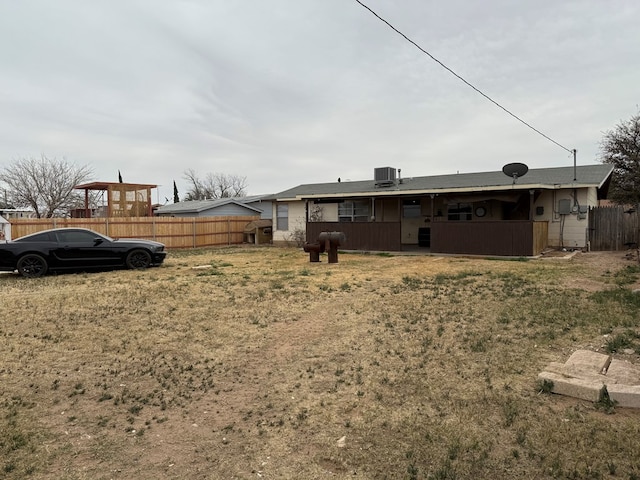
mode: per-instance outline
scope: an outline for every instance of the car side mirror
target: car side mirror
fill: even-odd
[[[102,242],[103,244],[103,239],[101,238],[95,238],[93,243],[94,243],[95,246],[100,245]]]

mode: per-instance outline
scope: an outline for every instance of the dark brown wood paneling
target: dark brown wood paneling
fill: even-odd
[[[346,244],[339,247],[344,250],[381,251],[398,251],[402,250],[401,243],[400,222],[308,222],[306,234],[307,242],[312,243],[317,242],[319,233],[325,231],[339,231],[345,233],[346,237]]]
[[[431,227],[431,253],[462,254],[508,256],[530,256],[541,253],[535,249],[544,248],[539,245],[534,246],[534,224],[539,222],[523,221],[498,221],[468,222],[432,222]]]

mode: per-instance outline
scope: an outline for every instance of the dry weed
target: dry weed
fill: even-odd
[[[312,264],[300,249],[234,248],[171,252],[165,266],[147,271],[116,271],[51,276],[26,280],[10,274],[0,276],[3,321],[0,325],[0,475],[9,478],[79,479],[92,478],[408,478],[413,479],[528,478],[639,478],[638,412],[618,409],[611,416],[582,401],[540,393],[535,376],[550,360],[563,361],[575,348],[603,348],[603,334],[636,332],[640,306],[614,291],[629,290],[640,275],[615,254],[584,254],[569,260],[515,262],[482,259],[341,254],[338,264]]]

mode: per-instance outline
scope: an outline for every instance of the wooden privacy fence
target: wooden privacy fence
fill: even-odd
[[[11,226],[12,238],[16,239],[29,234],[48,229],[66,227],[87,228],[114,238],[136,238],[153,240],[163,243],[168,248],[190,248],[239,244],[243,243],[245,226],[251,221],[258,220],[259,216],[225,216],[218,217],[181,218],[175,217],[122,217],[100,218],[57,218],[35,219],[11,219]]]
[[[636,248],[640,240],[639,223],[639,215],[638,211],[640,204],[634,208],[621,206],[599,207],[592,207],[589,211],[589,223],[588,227],[589,235],[590,249],[597,251],[607,251],[624,250],[630,248]]]

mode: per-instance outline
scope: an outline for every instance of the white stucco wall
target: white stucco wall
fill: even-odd
[[[301,201],[297,201],[293,202],[273,202],[273,243],[281,243],[293,241],[293,235],[296,230],[301,230],[306,231],[306,218],[305,203]],[[278,203],[286,203],[288,206],[288,230],[277,230],[277,207]]]
[[[582,248],[586,246],[588,230],[588,212],[582,219],[577,210],[568,215],[559,215],[558,210],[560,200],[569,200],[571,205],[574,206],[574,189],[565,189],[560,190],[543,192],[535,203],[534,208],[540,206],[545,209],[543,215],[534,215],[534,220],[545,220],[549,222],[549,246],[556,247]],[[576,189],[577,204],[581,206],[597,206],[597,191],[595,187]]]

